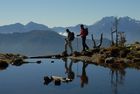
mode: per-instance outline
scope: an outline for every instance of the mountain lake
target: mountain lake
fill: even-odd
[[[21,65],[18,66],[10,65],[5,69],[1,69],[0,72],[0,93],[3,94],[140,94],[140,82],[139,84],[140,76],[140,70],[134,69],[129,68],[120,70],[114,70],[92,64],[88,64],[80,61],[75,61],[68,59],[27,59],[26,62],[29,62],[28,63]]]

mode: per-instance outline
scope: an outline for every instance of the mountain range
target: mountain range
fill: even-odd
[[[29,22],[28,24],[24,25],[19,23],[8,25],[0,26],[0,52],[5,53],[17,53],[30,56],[44,55],[55,54],[59,53],[64,51],[64,46],[65,40],[63,35],[65,35],[65,29],[68,28],[72,31],[75,32],[75,35],[79,33],[80,28],[80,24],[76,25],[77,26],[65,27],[59,27],[49,28],[48,26],[41,24],[40,24],[33,22]],[[94,36],[94,38],[98,39],[100,38],[100,34],[103,33],[104,35],[103,46],[109,46],[110,44],[110,38],[111,28],[114,21],[115,17],[111,16],[112,17],[105,17],[103,18],[99,21],[91,25],[84,25],[89,28],[89,33],[87,42],[91,49],[93,47],[93,43],[91,40],[91,36],[89,35],[93,34]],[[121,17],[119,18],[118,31],[125,32],[127,41],[128,42],[140,41],[140,36],[139,38],[140,32],[140,21],[133,19],[129,17]],[[82,49],[81,40],[80,38],[75,38],[74,42],[73,43],[74,50],[78,50],[79,51]]]
[[[29,56],[34,56],[45,55],[58,54],[63,52],[64,50],[65,38],[66,37],[61,35],[56,32],[49,30],[33,30],[33,31],[21,33],[14,33],[2,34],[1,32],[0,37],[0,52],[3,53],[15,53],[24,55]],[[73,46],[74,50],[79,51],[81,51],[82,47],[81,41],[80,37],[78,40],[78,38],[74,40],[72,44],[73,44]],[[106,39],[103,40],[103,45],[106,46],[108,46],[110,43],[110,41]],[[93,42],[91,40],[87,40],[87,43],[90,48],[94,47],[93,46]]]
[[[41,24],[40,24],[33,22],[29,22],[28,24],[24,25],[20,23],[12,24],[8,25],[0,26],[0,33],[10,33],[17,32],[21,33],[25,32],[29,32],[33,30],[48,30],[55,31],[60,34],[62,35],[66,35],[65,29],[67,28],[74,32],[76,33],[74,34],[79,34],[80,26],[80,24],[76,25],[77,26],[63,27],[57,27],[49,28],[48,26]],[[127,42],[129,43],[130,42],[140,41],[140,36],[139,38],[140,32],[140,21],[138,20],[133,19],[127,16],[125,17],[119,17],[118,31],[121,32],[125,32]],[[103,33],[105,38],[111,39],[110,38],[111,36],[110,35],[112,26],[113,26],[114,21],[115,17],[113,16],[109,16],[111,17],[105,17],[95,23],[91,25],[85,25],[89,30],[89,34],[88,38],[91,39],[91,36],[89,35],[93,34],[95,38],[98,38],[101,33]],[[133,38],[132,36],[133,34]]]
[[[34,30],[48,30],[50,29],[46,26],[45,25],[36,23],[31,21],[32,22],[30,22],[25,25],[21,24],[22,23],[17,23],[8,25],[0,26],[0,33],[12,33],[16,32],[21,33],[28,32]]]
[[[0,34],[0,52],[3,53],[14,53],[26,55],[31,56],[44,55],[53,54],[57,54],[58,52],[62,52],[62,51],[64,48],[64,37],[53,31],[47,30],[33,30],[33,31],[22,33],[16,33],[4,34]]]
[[[118,20],[119,18],[118,27],[118,31],[121,32],[125,32],[126,39],[128,43],[131,43],[136,41],[140,41],[140,36],[139,38],[140,32],[140,21],[138,20],[133,19],[127,16],[125,17],[119,17]],[[85,25],[85,28],[86,26],[89,30],[89,35],[93,34],[95,38],[98,38],[101,33],[103,33],[105,38],[111,39],[111,29],[113,26],[115,19],[115,17],[113,16],[109,16],[111,17],[105,17],[95,23],[91,25]],[[68,28],[72,31],[76,33],[77,35],[79,32],[80,28],[80,24],[75,26],[69,27],[64,27],[66,28],[60,27],[56,27],[52,28],[53,30],[58,32],[59,33],[63,35],[65,35],[65,29]],[[91,39],[91,36],[89,36],[89,39]]]

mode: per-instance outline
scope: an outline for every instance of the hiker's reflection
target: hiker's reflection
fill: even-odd
[[[113,94],[118,94],[118,85],[123,85],[124,83],[124,78],[126,73],[124,69],[111,69],[111,83]]]
[[[75,74],[72,69],[73,61],[74,60],[71,60],[69,66],[68,63],[67,59],[63,60],[65,61],[65,71],[66,69],[65,73],[67,74],[67,78],[71,80],[71,81],[75,78]]]
[[[87,63],[83,62],[82,71],[82,75],[77,76],[80,77],[80,82],[81,80],[80,84],[81,82],[81,87],[83,88],[85,84],[88,84],[88,77],[86,73],[86,67],[89,65]]]
[[[63,61],[65,62],[65,66],[66,72],[65,72],[67,75],[67,77],[55,76],[50,76],[52,77],[45,76],[44,79],[44,84],[47,85],[51,82],[54,82],[54,85],[59,86],[61,85],[61,82],[66,83],[70,82],[75,78],[75,74],[72,70],[72,67],[73,61],[71,61],[68,67],[68,62],[66,58],[64,58]]]

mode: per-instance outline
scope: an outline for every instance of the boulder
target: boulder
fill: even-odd
[[[105,63],[110,64],[111,64],[115,62],[115,58],[113,57],[109,57],[105,59]]]
[[[0,70],[3,70],[7,68],[8,67],[8,63],[5,61],[0,61]]]

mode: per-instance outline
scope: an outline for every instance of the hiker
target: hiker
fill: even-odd
[[[72,31],[71,33],[69,29],[66,29],[67,34],[68,34],[66,39],[65,37],[65,51],[67,54],[67,47],[68,45],[71,51],[71,53],[73,53],[72,42],[74,39],[74,33]]]
[[[88,34],[88,28],[84,28],[84,25],[82,23],[80,26],[80,34],[76,36],[81,36],[82,40],[82,42],[83,50],[81,51],[85,51],[89,49],[89,48],[86,43],[86,37]]]

